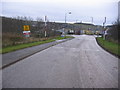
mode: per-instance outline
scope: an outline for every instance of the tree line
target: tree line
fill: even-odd
[[[118,43],[120,43],[119,39],[120,41],[120,34],[119,36],[120,30],[120,21],[117,19],[113,25],[109,27],[108,32],[107,30],[108,36],[107,34],[106,38],[108,41],[112,41]]]
[[[21,34],[22,36],[23,32],[23,27],[24,25],[28,25],[30,26],[31,36],[36,37],[44,37],[44,32],[46,28],[47,31],[47,35],[48,37],[53,36],[60,35],[60,33],[56,31],[53,30],[56,29],[60,27],[59,25],[56,25],[56,27],[54,21],[53,23],[47,22],[47,25],[45,29],[44,23],[43,19],[39,18],[37,18],[37,21],[32,21],[34,20],[30,17],[22,17],[18,16],[18,17],[15,18],[14,16],[14,18],[2,17],[2,33],[10,33]]]
[[[23,25],[28,25],[30,26],[31,36],[34,37],[41,37],[41,38],[45,36],[44,33],[46,29],[47,34],[47,38],[48,37],[54,36],[61,35],[61,33],[57,31],[60,29],[61,29],[65,28],[67,32],[68,31],[69,33],[69,30],[74,30],[75,32],[75,34],[80,34],[80,30],[86,30],[90,28],[92,29],[90,30],[96,30],[98,26],[96,25],[90,25],[82,23],[80,24],[78,24],[74,23],[76,24],[61,23],[53,22],[49,22],[49,20],[47,20],[47,25],[45,28],[45,23],[43,19],[39,17],[35,19],[37,20],[35,21],[30,17],[21,17],[20,16],[11,18],[6,17],[2,17],[2,27],[3,33],[11,33],[22,34],[23,32]],[[102,27],[98,28],[100,30],[101,28]]]

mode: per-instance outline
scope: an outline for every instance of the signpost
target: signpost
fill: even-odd
[[[23,28],[23,33],[25,37],[30,37],[30,26],[28,25],[24,25]]]

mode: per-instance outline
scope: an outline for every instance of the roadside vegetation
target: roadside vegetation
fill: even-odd
[[[5,48],[3,47],[13,46],[21,44],[30,43],[41,41],[43,41],[57,37],[58,36],[45,37],[41,38],[37,37],[30,36],[32,37],[25,37],[21,34],[11,33],[3,33],[2,38],[3,38],[2,41],[2,47]]]
[[[83,30],[87,30],[89,28],[94,29],[99,26],[93,25],[89,25],[84,23],[72,24],[62,23],[54,22],[50,22],[48,18],[47,17],[46,25],[45,27],[45,22],[43,18],[37,17],[35,21],[33,18],[29,17],[19,16],[16,17],[1,17],[2,19],[2,48],[0,48],[0,53],[5,53],[13,51],[24,48],[33,46],[38,45],[45,43],[51,42],[57,40],[63,39],[70,38],[69,36],[63,37],[61,37],[62,32],[63,34],[63,29],[70,34],[76,34],[79,35],[81,34],[80,29]],[[23,33],[24,29],[23,26],[25,25],[29,25],[30,31],[30,37],[26,37]],[[100,30],[103,27],[99,27]],[[71,33],[71,29],[73,32]],[[45,33],[46,31],[46,35]]]
[[[120,48],[120,44],[110,41],[106,40],[102,40],[104,39],[101,37],[97,37],[98,44],[106,50],[111,53],[117,56],[120,56],[120,51],[119,53]]]
[[[119,57],[120,59],[120,40],[119,42],[120,38],[120,35],[118,35],[120,32],[120,22],[118,18],[113,25],[109,26],[108,25],[106,32],[107,30],[107,33],[105,37],[105,41],[103,38],[104,37],[98,37],[97,40],[100,46],[101,46],[106,50],[111,53]]]
[[[33,41],[33,40],[30,42],[23,43],[15,44],[8,46],[2,48],[2,53],[6,53],[14,51],[25,48],[34,46],[47,43],[52,42],[56,40],[66,39],[69,38],[74,38],[71,36],[66,36],[64,37],[59,36],[55,37],[52,37],[39,39],[36,39],[36,41]],[[29,38],[25,38],[28,39],[29,41]],[[38,40],[40,41],[37,41]]]
[[[71,37],[66,36],[68,37],[61,37],[62,32],[56,31],[62,27],[62,24],[57,23],[53,22],[49,22],[49,20],[47,20],[47,25],[45,28],[45,23],[43,19],[39,17],[35,19],[37,20],[35,21],[30,17],[21,17],[17,16],[19,17],[9,17],[11,18],[6,17],[2,17],[2,42],[1,46],[2,45],[0,49],[0,53],[5,53],[17,50],[24,48],[25,48],[38,45],[51,42],[57,40],[69,38]],[[25,25],[29,25],[30,27],[30,37],[26,37],[23,33],[23,26]],[[45,34],[45,30],[46,32],[46,37]]]

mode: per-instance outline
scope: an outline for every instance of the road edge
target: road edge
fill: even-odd
[[[113,55],[119,59],[120,59],[120,56],[114,53],[113,53],[105,48],[98,42],[97,37],[95,37],[97,44],[103,49],[109,53]]]
[[[24,59],[37,53],[51,47],[56,45],[67,41],[70,40],[75,39],[73,38],[66,38],[68,39],[64,39],[64,40],[59,42],[53,41],[55,42],[56,42],[56,43],[42,49],[32,53],[23,57],[19,59],[17,59],[17,60],[3,66],[3,64],[1,68],[0,66],[0,70],[12,65]],[[41,43],[41,45],[42,45],[42,44]],[[34,47],[34,46],[33,45],[33,47]],[[30,48],[30,47],[29,46],[29,48]]]

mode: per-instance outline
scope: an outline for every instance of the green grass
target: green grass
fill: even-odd
[[[70,38],[75,38],[71,36],[69,36],[59,37],[59,36],[54,39],[58,40]]]
[[[25,48],[34,46],[42,44],[51,42],[56,41],[51,39],[49,40],[41,41],[37,42],[29,43],[22,44],[11,46],[6,47],[2,49],[2,53],[7,53],[13,51],[14,51]]]
[[[30,43],[21,44],[12,46],[8,46],[1,49],[0,48],[0,53],[6,53],[14,51],[25,48],[34,46],[46,43],[52,42],[56,40],[59,40],[69,38],[73,38],[71,36],[61,37],[59,36],[53,39],[49,39],[44,41],[41,41]]]
[[[107,50],[112,53],[118,56],[120,56],[120,51],[119,53],[120,48],[120,44],[115,43],[105,40],[104,41],[102,37],[97,37],[97,40],[100,45]]]

